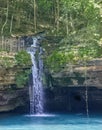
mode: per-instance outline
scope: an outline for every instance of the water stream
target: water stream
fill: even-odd
[[[89,117],[89,110],[88,97],[88,91],[87,78],[87,70],[86,61],[85,63],[85,96],[86,108],[86,114],[88,119]]]
[[[43,61],[41,57],[42,57],[42,52],[43,54],[42,47],[41,48],[37,38],[34,37],[33,39],[33,43],[30,48],[28,52],[31,56],[32,66],[32,84],[29,88],[30,98],[30,114],[43,114],[43,85],[42,81],[43,69]]]

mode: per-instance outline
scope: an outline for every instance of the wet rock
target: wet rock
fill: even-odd
[[[0,112],[6,112],[16,109],[18,107],[23,107],[29,105],[28,103],[29,101],[29,97],[27,89],[22,89],[18,90],[13,90],[9,91],[11,90],[7,91],[0,91]]]
[[[82,86],[78,87],[77,86],[71,87],[59,87],[58,85],[58,87],[48,90],[47,88],[47,91],[45,95],[45,109],[46,107],[45,111],[50,112],[48,111],[53,112],[65,112],[69,113],[73,112],[78,113],[86,113],[86,86]],[[93,87],[88,86],[88,96],[87,94],[88,100],[88,108],[90,113],[95,112],[101,112],[102,114],[102,89],[98,88],[93,86]]]

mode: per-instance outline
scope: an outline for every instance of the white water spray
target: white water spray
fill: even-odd
[[[41,57],[43,52],[42,53],[42,48],[40,46],[37,38],[33,38],[33,44],[31,46],[30,50],[27,52],[31,55],[32,67],[32,74],[33,82],[31,86],[29,91],[30,95],[30,114],[43,114],[43,84],[42,80],[43,72],[43,61]]]

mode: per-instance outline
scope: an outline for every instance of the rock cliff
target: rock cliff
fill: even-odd
[[[78,65],[72,65],[67,67],[61,71],[57,73],[52,74],[53,82],[52,84],[56,86],[59,86],[57,85],[62,86],[84,86],[86,85],[92,87],[90,86],[94,86],[102,88],[102,59],[95,59],[93,60],[88,62],[86,66]]]
[[[64,70],[58,73],[52,74],[52,80],[48,82],[51,82],[52,86],[45,88],[45,111],[56,111],[73,112],[77,112],[86,111],[86,88],[87,86],[88,94],[88,99],[89,111],[96,111],[94,110],[101,111],[102,113],[102,60],[100,59],[96,59],[98,60],[90,61],[90,62],[87,67],[85,66],[74,66],[73,68],[73,72],[71,71]],[[27,110],[27,108],[29,105],[29,97],[28,86],[26,87],[17,88],[17,86],[15,83],[15,74],[17,70],[16,68],[2,69],[4,68],[0,69],[0,112],[5,112],[13,110],[19,107],[23,107],[25,106]],[[85,76],[85,70],[87,72],[86,79]],[[49,80],[51,79],[49,78],[48,78]]]
[[[28,93],[26,89],[17,90],[13,90],[7,89],[9,90],[1,91],[0,92],[0,112],[6,112],[16,109],[18,107],[23,107],[27,104],[29,97],[28,98]]]
[[[21,66],[17,66],[17,64],[15,58],[15,53],[11,52],[13,53],[9,52],[10,53],[3,51],[1,51],[0,54],[0,112],[6,112],[11,111],[19,107],[25,107],[29,106],[29,97],[28,92],[29,94],[28,89],[28,85],[24,84],[26,83],[25,79],[24,79],[27,74],[25,76],[26,69]],[[28,76],[29,78],[29,73]],[[23,78],[22,76],[23,74]]]

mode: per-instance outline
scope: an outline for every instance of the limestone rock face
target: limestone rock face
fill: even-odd
[[[19,90],[13,90],[9,91],[11,90],[6,91],[8,90],[4,91],[0,91],[0,112],[6,112],[16,109],[17,107],[24,106],[26,105],[29,99],[28,94],[26,89],[21,89]]]
[[[17,86],[15,82],[15,74],[17,73],[18,69],[16,68],[3,68],[3,66],[1,70],[0,68],[0,112],[8,112],[13,110],[19,107],[25,107],[30,104],[27,102],[29,102],[28,87],[24,86],[18,87]]]
[[[102,59],[98,59],[90,61],[89,61],[87,65],[86,66],[80,65],[69,66],[60,71],[61,72],[54,73],[51,75],[52,77],[48,79],[51,79],[49,84],[52,84],[48,86],[51,89],[47,89],[45,93],[46,97],[45,105],[46,111],[52,111],[59,112],[57,111],[70,112],[76,112],[80,113],[82,112],[86,113],[87,111],[87,107],[88,105],[89,112],[102,112]]]
[[[66,68],[59,72],[52,75],[53,81],[52,79],[52,84],[55,86],[64,86],[62,87],[67,86],[84,86],[86,85],[92,87],[90,86],[94,86],[102,88],[102,59],[96,59],[98,60],[89,61],[86,66],[80,65],[74,65],[66,67]]]
[[[3,68],[1,69],[0,70],[0,91],[2,88],[3,90],[2,85],[8,85],[9,87],[9,84],[14,84],[15,82],[15,78],[16,68],[15,71],[12,67],[12,69],[7,69]]]
[[[47,84],[51,84],[48,86],[52,88],[49,88],[45,89],[45,111],[63,111],[68,112],[81,111],[86,111],[86,94],[85,96],[86,90],[86,85],[88,88],[88,99],[89,109],[90,111],[94,109],[94,110],[98,110],[102,111],[102,60],[97,60],[99,61],[94,61],[90,62],[87,66],[72,66],[72,67],[69,72],[68,69],[68,68],[58,73],[51,75],[53,77],[47,78],[52,80]],[[0,70],[0,112],[7,112],[16,109],[17,107],[29,106],[29,96],[28,87],[22,88],[17,88],[17,87],[15,83],[15,75],[17,71],[17,68],[13,68],[5,69],[2,67]],[[85,76],[86,73],[86,78]]]
[[[26,72],[26,68],[28,69],[29,67],[29,70],[31,66],[28,67],[27,65],[24,66],[18,65],[15,57],[16,53],[14,50],[14,52],[10,51],[12,52],[1,51],[0,54],[0,112],[4,112],[4,111],[6,112],[16,109],[16,108],[26,106],[30,104],[28,103],[27,105],[27,102],[29,102],[28,87],[26,84],[27,82],[26,80],[27,76],[25,75],[27,71]],[[29,78],[29,74],[27,73],[28,75]]]

